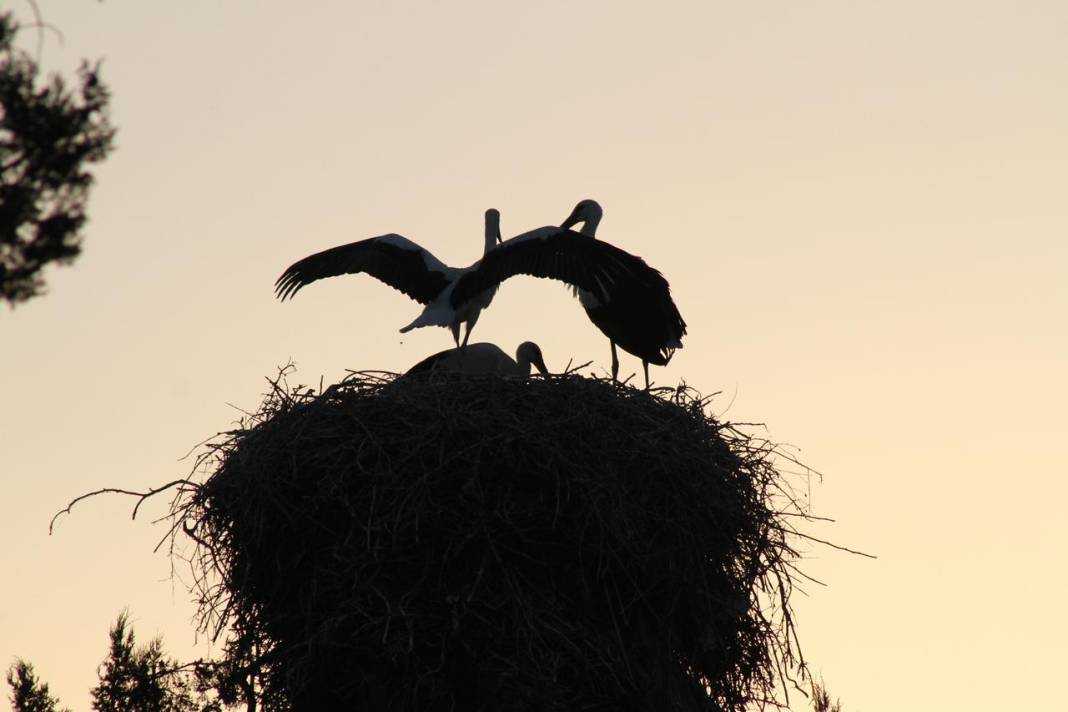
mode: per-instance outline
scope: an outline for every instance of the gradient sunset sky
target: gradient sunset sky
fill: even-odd
[[[0,572],[0,663],[26,657],[66,705],[85,711],[114,616],[127,605],[142,641],[160,632],[170,653],[183,659],[211,652],[194,638],[190,597],[164,554],[153,554],[166,501],[152,502],[131,522],[129,500],[102,497],[80,504],[49,538],[48,521],[71,497],[104,486],[142,489],[188,474],[184,453],[255,407],[274,369],[292,358],[304,383],[339,380],[347,369],[401,370],[452,342],[444,328],[398,333],[420,310],[413,301],[366,276],[317,282],[283,305],[273,297],[273,281],[294,260],[327,247],[392,231],[416,240],[449,264],[466,265],[481,255],[483,210],[498,207],[505,236],[562,220],[580,198],[597,198],[606,211],[598,236],[642,257],[664,272],[690,329],[683,349],[653,380],[722,392],[713,405],[726,419],[758,423],[826,477],[811,480],[813,513],[837,520],[811,533],[879,556],[874,561],[808,545],[802,569],[823,582],[795,598],[803,651],[848,712],[1052,710],[1063,704],[1068,474],[1068,5],[1058,1],[734,2],[148,2],[38,1],[46,20],[63,32],[65,44],[46,34],[41,64],[70,74],[82,58],[104,58],[102,77],[112,90],[118,149],[97,169],[83,256],[72,267],[49,269],[49,294],[0,315]],[[493,341],[509,351],[528,338],[541,344],[550,370],[593,359],[601,374],[609,367],[609,345],[563,286],[522,278],[507,282],[477,325],[472,341]],[[622,353],[622,372],[640,374],[640,361]],[[28,3],[4,3],[28,24]],[[35,52],[37,35],[27,29],[21,45]]]

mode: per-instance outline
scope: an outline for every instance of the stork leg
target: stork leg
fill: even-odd
[[[643,359],[642,361],[645,379],[645,389],[647,392],[650,388],[649,374],[648,367],[648,361]]]
[[[614,382],[618,380],[618,374],[619,364],[616,345],[614,341],[610,341],[611,346],[612,364],[612,378]]]
[[[466,347],[470,334],[480,315],[480,312],[476,312],[473,317],[467,320],[465,326],[465,332],[462,344],[463,347]]]
[[[450,324],[450,329],[453,336],[456,347],[459,348],[460,344],[459,334],[460,332],[460,327],[459,322]]]

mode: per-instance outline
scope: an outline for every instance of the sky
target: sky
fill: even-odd
[[[668,368],[652,368],[655,382],[720,393],[711,407],[728,420],[756,423],[824,477],[810,480],[813,513],[836,521],[812,526],[811,534],[878,556],[874,561],[809,544],[801,565],[815,579],[794,601],[805,657],[848,711],[1051,709],[1064,702],[1066,547],[1068,356],[1068,5],[1060,1],[582,2],[230,2],[139,3],[37,0],[64,40],[46,33],[40,60],[46,69],[71,72],[83,58],[103,58],[102,77],[112,90],[117,149],[97,170],[82,255],[73,266],[48,270],[49,294],[0,315],[0,571],[0,663],[27,658],[67,706],[86,711],[111,622],[127,606],[140,639],[162,634],[169,653],[183,659],[212,652],[194,633],[190,596],[164,553],[153,553],[166,501],[151,502],[131,521],[131,501],[115,497],[84,501],[48,535],[48,520],[74,496],[103,486],[144,489],[188,474],[187,451],[257,406],[269,375],[292,358],[306,384],[339,380],[348,369],[402,370],[452,342],[444,328],[398,333],[419,311],[415,302],[363,275],[316,283],[281,305],[272,284],[288,263],[327,247],[394,231],[414,239],[448,264],[467,265],[481,255],[483,210],[498,207],[506,236],[564,220],[577,200],[595,197],[606,211],[597,236],[643,257],[665,274],[690,331]],[[610,368],[609,346],[564,287],[519,277],[506,283],[472,335],[511,350],[524,339],[539,342],[551,370],[591,360],[599,374]],[[622,373],[640,373],[640,361],[622,353]],[[28,3],[4,3],[29,23]]]

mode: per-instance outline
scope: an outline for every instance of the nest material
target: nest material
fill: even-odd
[[[176,503],[186,533],[197,542],[194,560],[202,582],[201,621],[206,626],[230,626],[240,650],[255,650],[268,692],[302,710],[734,710],[770,698],[799,660],[788,603],[793,560],[772,449],[709,417],[705,401],[687,389],[664,389],[658,395],[579,375],[523,380],[435,376],[398,379],[359,372],[321,393],[276,383],[258,413],[210,447],[211,477]]]

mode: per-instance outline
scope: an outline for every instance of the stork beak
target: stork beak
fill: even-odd
[[[539,352],[532,361],[533,364],[537,369],[543,376],[548,376],[550,374],[544,362],[542,355]]]
[[[577,214],[578,212],[576,208],[569,216],[563,223],[562,222],[560,227],[566,229],[570,228],[579,222],[581,222],[581,218]]]

